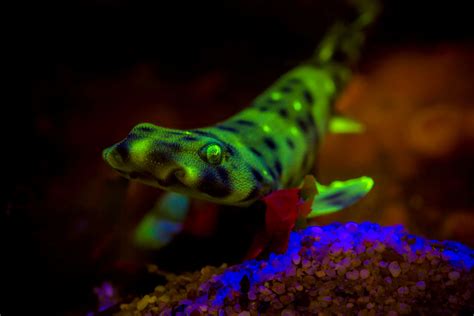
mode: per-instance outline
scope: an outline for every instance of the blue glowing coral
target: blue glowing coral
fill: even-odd
[[[322,227],[318,226],[309,227],[298,232],[291,233],[288,251],[283,254],[271,254],[268,260],[261,261],[257,260],[251,260],[239,265],[232,267],[221,275],[214,277],[208,284],[203,284],[203,289],[217,282],[223,283],[216,294],[214,304],[219,306],[231,291],[240,291],[240,282],[244,276],[248,277],[251,286],[277,278],[279,274],[291,271],[294,266],[294,259],[298,258],[304,244],[309,242],[323,254],[343,252],[358,250],[358,245],[373,244],[382,244],[393,249],[401,255],[406,255],[409,261],[415,261],[419,256],[417,252],[434,256],[450,262],[454,266],[470,270],[474,265],[474,250],[460,243],[451,241],[440,242],[426,239],[407,233],[402,225],[383,227],[374,223],[366,222],[361,224],[349,223],[344,225],[337,223]]]
[[[228,268],[212,268],[212,274],[203,277],[204,269],[194,274],[175,278],[166,285],[158,288],[154,293],[123,306],[123,312],[137,311],[154,315],[229,315],[233,314],[250,315],[256,314],[285,315],[313,314],[322,311],[343,314],[351,314],[373,310],[377,314],[408,314],[416,312],[435,314],[453,314],[474,309],[474,250],[456,242],[430,240],[410,234],[401,226],[384,227],[373,223],[337,223],[322,227],[315,226],[291,233],[288,250],[283,254],[271,254],[267,259],[261,260],[254,259]]]

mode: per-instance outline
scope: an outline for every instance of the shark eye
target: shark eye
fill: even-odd
[[[223,155],[221,146],[217,144],[208,144],[201,149],[200,153],[200,157],[205,161],[213,165],[217,165],[221,163]]]

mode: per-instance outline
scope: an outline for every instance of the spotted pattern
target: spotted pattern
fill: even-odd
[[[229,181],[229,175],[228,171],[224,168],[220,166],[216,168],[216,171],[219,177],[221,182],[228,183]]]
[[[231,187],[226,184],[219,176],[217,173],[209,168],[203,170],[202,174],[200,176],[200,180],[198,186],[198,190],[203,193],[207,194],[213,197],[220,197],[220,198],[228,196],[232,193]]]
[[[271,138],[267,137],[266,136],[263,140],[264,142],[267,146],[269,148],[272,150],[276,150],[277,149],[277,145],[276,144]]]
[[[260,158],[264,157],[263,156],[261,152],[256,149],[252,147],[248,148],[250,149],[250,151]]]
[[[165,150],[164,151],[162,147],[154,147],[156,148],[152,150],[149,155],[151,161],[152,161],[159,164],[168,164],[173,162],[173,156],[169,150]]]
[[[194,136],[191,136],[187,135],[189,136],[184,136],[182,139],[182,141],[189,142],[193,142],[198,140],[200,138],[198,138]]]
[[[295,148],[295,144],[293,140],[289,138],[286,139],[287,144],[290,149],[294,149]]]
[[[250,169],[252,173],[252,174],[257,182],[261,182],[263,181],[263,177],[261,173],[252,167],[250,167]]]
[[[303,92],[303,96],[305,100],[309,105],[313,105],[314,101],[314,100],[311,94],[308,90],[304,90]]]
[[[296,120],[297,124],[302,131],[303,133],[307,133],[308,131],[308,127],[306,122],[303,118],[299,118]]]
[[[117,145],[115,149],[116,154],[125,165],[132,160],[135,170],[131,174],[138,179],[156,179],[161,187],[171,190],[179,185],[190,191],[191,195],[205,198],[212,197],[212,201],[238,205],[238,202],[252,202],[275,189],[299,183],[307,168],[313,165],[316,141],[320,137],[317,124],[313,113],[320,113],[314,110],[316,96],[314,86],[309,83],[307,74],[286,75],[266,92],[257,98],[251,107],[225,121],[210,127],[185,131],[173,130],[156,127],[151,124],[137,125],[128,136],[127,140]],[[206,159],[201,159],[202,149],[211,144],[218,144],[222,150],[222,160],[212,166]],[[130,157],[131,143],[143,139],[153,139],[151,149],[146,149],[146,156],[139,158]],[[153,175],[153,167],[148,171],[147,165],[168,169]],[[185,177],[175,171],[177,167],[182,172],[188,172],[193,176]],[[136,146],[137,150],[148,146],[145,142]],[[124,173],[120,167],[116,169]]]
[[[158,148],[161,151],[166,151],[178,153],[179,152],[182,150],[182,145],[178,143],[169,142],[161,141],[155,141],[153,146],[154,148]]]
[[[255,123],[247,120],[239,119],[240,120],[236,120],[235,123],[236,123],[243,126],[251,127],[255,126]]]
[[[279,90],[285,93],[289,93],[292,92],[293,88],[289,85],[286,85],[284,86]]]
[[[239,130],[235,128],[228,126],[220,125],[216,127],[218,129],[229,132],[236,133],[236,134],[239,133]]]
[[[287,118],[288,118],[289,113],[287,109],[283,108],[278,111],[278,112],[280,116],[286,119]]]
[[[116,146],[116,150],[117,154],[118,154],[123,162],[126,163],[129,161],[130,157],[129,152],[129,148],[128,143],[127,141],[123,141]]]
[[[276,160],[278,161],[275,161],[275,169],[277,174],[280,175],[282,174],[282,163],[281,165],[280,161]]]

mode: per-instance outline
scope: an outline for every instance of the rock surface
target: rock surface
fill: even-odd
[[[432,315],[449,315],[472,312],[474,308],[474,250],[456,242],[429,240],[407,233],[402,226],[383,227],[373,223],[337,223],[322,227],[314,226],[292,233],[287,253],[279,255],[271,254],[269,258],[258,260],[251,260],[235,266],[205,267],[199,271],[176,276],[170,275],[166,286],[157,286],[154,292],[121,305],[120,315],[311,315],[351,314],[358,315],[403,315],[425,313]]]

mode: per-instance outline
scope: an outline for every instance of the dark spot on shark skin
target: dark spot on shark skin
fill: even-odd
[[[234,122],[240,125],[247,126],[252,127],[250,126],[255,126],[255,123],[252,122],[247,120],[239,119]]]
[[[313,127],[317,126],[316,125],[316,124],[313,117],[311,113],[309,113],[307,117],[308,125],[309,125]]]
[[[224,183],[219,179],[218,174],[211,169],[207,168],[201,173],[199,184],[198,182],[197,188],[200,192],[205,193],[213,197],[220,198],[226,197],[231,194],[231,189],[229,184]]]
[[[265,144],[272,150],[276,150],[277,148],[277,146],[275,142],[269,137],[266,137],[263,139]]]
[[[262,153],[256,149],[252,147],[249,147],[250,151],[255,154],[256,157],[261,163],[265,169],[265,170],[269,170],[268,171],[274,180],[278,177],[276,175],[274,172],[269,166],[265,159],[264,158]],[[261,176],[260,172],[259,175]]]
[[[296,78],[292,78],[288,80],[288,83],[297,85],[302,84],[302,81],[300,79]]]
[[[317,132],[316,124],[314,120],[313,116],[309,108],[307,114],[296,119],[296,122],[299,128],[300,129],[304,132],[305,136],[309,138],[312,143],[317,135],[316,136]]]
[[[203,136],[208,136],[213,135],[208,132],[203,131],[199,130],[193,130],[189,132]]]
[[[215,134],[210,132],[199,130],[192,130],[191,132],[201,136],[203,136],[211,138],[219,142],[219,143],[223,143],[221,139]]]
[[[230,132],[238,134],[240,132],[235,128],[223,125],[218,125],[220,126],[216,126],[216,128],[221,130]]]
[[[118,155],[122,161],[123,163],[127,163],[130,159],[129,147],[129,143],[128,140],[125,140],[120,143],[115,147],[115,151]]]
[[[289,138],[286,139],[287,144],[290,149],[294,149],[295,148],[295,144],[294,144],[293,140],[292,140]]]
[[[298,118],[296,121],[300,129],[306,134],[308,130],[308,128],[307,124],[302,118]]]
[[[182,146],[178,143],[172,142],[174,143],[168,143],[167,145],[170,150],[174,153],[178,153],[182,151]]]
[[[287,119],[289,114],[287,109],[280,109],[278,112],[280,116],[286,119],[286,117]]]
[[[250,167],[251,172],[256,181],[260,183],[263,181],[263,177],[261,173],[252,167]]]
[[[286,85],[282,87],[281,87],[280,91],[282,91],[284,93],[290,93],[293,89],[290,85]]]
[[[198,130],[192,130],[191,132],[202,136],[206,136],[209,137],[214,138],[217,136],[214,134],[206,131]]]
[[[263,157],[262,153],[253,147],[250,147],[249,150],[257,156],[259,157]]]
[[[227,150],[228,153],[232,156],[234,156],[237,152],[234,146],[233,146],[229,144],[225,144],[225,146]]]
[[[276,160],[278,161],[275,161],[275,169],[278,175],[281,175],[282,173],[282,166],[280,162],[281,161]]]
[[[139,134],[134,133],[133,129],[127,136],[126,141],[128,142],[142,138],[144,136],[137,135]]]
[[[153,148],[148,155],[149,159],[156,163],[167,165],[171,163],[172,163],[173,159],[172,160],[173,157],[170,150],[163,150],[163,148],[157,147],[158,148]]]
[[[184,141],[197,141],[198,139],[197,137],[191,136],[187,135],[189,136],[185,136],[181,139]]]
[[[267,167],[266,165],[267,169],[273,180],[277,180],[278,178],[278,176],[273,169],[274,168],[269,168],[267,164]]]
[[[152,144],[154,148],[158,148],[162,151],[166,151],[176,153],[178,153],[182,151],[182,147],[179,143],[160,141],[156,141]]]
[[[216,166],[216,171],[221,181],[226,184],[230,184],[229,178],[229,174],[227,170],[224,168],[220,166],[218,166],[217,168]]]
[[[314,103],[314,99],[310,92],[308,90],[304,90],[303,92],[303,96],[305,100],[309,105],[313,105]]]

